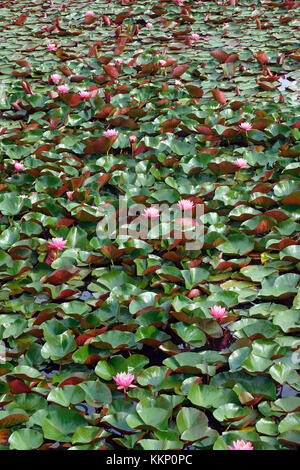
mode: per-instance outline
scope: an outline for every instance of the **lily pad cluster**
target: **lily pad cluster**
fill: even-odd
[[[299,19],[296,12],[299,1],[171,1],[135,0],[51,1],[21,1],[0,3],[1,68],[0,75],[0,411],[0,449],[141,450],[227,450],[237,441],[251,442],[255,450],[295,449],[300,440],[299,351],[300,307],[299,274],[300,182],[299,57]],[[120,197],[126,197],[130,207],[138,202],[146,207],[188,200],[203,207],[203,247],[187,251],[185,241],[172,238],[135,239],[130,237],[98,238],[96,229],[103,216],[98,207],[118,206]],[[223,316],[217,319],[211,312],[216,305]],[[130,378],[126,386],[119,385],[125,375]]]

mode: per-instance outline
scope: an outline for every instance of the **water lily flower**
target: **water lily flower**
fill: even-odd
[[[117,137],[118,135],[118,131],[117,131],[113,129],[110,129],[104,132],[104,133],[106,137]]]
[[[138,138],[134,135],[130,135],[129,138],[130,143],[135,143],[137,139]]]
[[[193,298],[198,296],[201,295],[201,291],[198,289],[194,289],[190,290],[190,291],[188,295],[188,298],[193,299]]]
[[[159,64],[162,66],[166,66],[167,65],[167,61],[162,59],[160,61],[159,59]]]
[[[200,35],[196,33],[192,33],[190,36],[191,39],[194,40],[199,40],[200,39]]]
[[[227,447],[231,450],[253,450],[253,447],[251,442],[249,440],[247,443],[243,440],[236,440],[238,441],[233,441],[233,446],[229,446]]]
[[[21,170],[21,171],[25,169],[25,167],[22,163],[16,162],[14,162],[14,169],[17,170]]]
[[[146,23],[146,27],[152,29],[150,28],[154,28],[153,27],[152,23],[148,22]]]
[[[72,197],[72,193],[73,195],[74,191],[67,191],[66,194],[68,199],[70,200]]]
[[[90,96],[90,92],[86,91],[80,91],[79,94],[80,97],[83,98],[89,98]]]
[[[59,92],[66,93],[69,91],[69,87],[66,85],[61,85],[57,87],[57,89]]]
[[[119,58],[116,58],[115,61],[117,64],[122,64],[123,63],[123,59]]]
[[[53,81],[51,82],[58,83],[61,79],[62,78],[60,74],[54,74],[50,75],[50,79]]]
[[[242,129],[248,131],[252,129],[252,124],[250,123],[245,122],[243,123],[242,123],[238,126]]]
[[[92,11],[87,11],[85,14],[85,16],[94,16],[94,12]]]
[[[116,374],[116,377],[113,377],[113,378],[118,385],[117,389],[119,390],[124,389],[127,387],[131,388],[135,388],[138,386],[132,385],[132,383],[134,379],[134,375],[129,373],[123,372]]]
[[[209,313],[214,317],[218,319],[222,318],[226,316],[226,309],[223,307],[217,305],[213,305],[215,306],[211,307]]]
[[[59,251],[63,250],[63,247],[64,249],[67,242],[67,241],[62,238],[63,237],[60,237],[56,238],[52,238],[51,241],[48,241],[48,246],[55,249]]]
[[[234,164],[240,168],[244,168],[247,167],[248,163],[246,159],[242,158],[237,158],[239,159],[236,159],[234,163],[236,163]]]
[[[159,216],[159,210],[153,207],[152,207],[145,209],[143,215],[150,218],[155,218]]]
[[[179,207],[183,210],[190,210],[192,209],[194,205],[193,201],[187,200],[181,200],[177,203]]]
[[[64,249],[67,242],[67,241],[62,238],[63,237],[59,237],[57,238],[53,238],[49,241],[48,242],[48,249],[45,257],[44,262],[50,265],[58,256],[58,252]]]
[[[176,85],[174,86],[181,86],[182,84],[183,83],[179,80],[175,80],[174,84]]]
[[[49,51],[54,51],[58,48],[57,47],[55,43],[50,43],[52,44],[48,44],[47,47]]]

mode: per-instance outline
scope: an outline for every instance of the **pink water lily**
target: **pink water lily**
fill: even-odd
[[[239,159],[236,159],[234,163],[236,163],[234,164],[240,168],[244,168],[248,166],[248,163],[246,159],[242,158],[237,158]]]
[[[123,59],[119,58],[116,58],[115,61],[117,64],[122,64],[123,63]]]
[[[61,85],[57,87],[57,89],[59,92],[66,93],[69,91],[69,87],[66,85]]]
[[[129,138],[130,143],[135,143],[137,139],[138,138],[134,135],[130,135]]]
[[[146,27],[152,29],[150,28],[154,28],[153,27],[152,23],[148,22],[146,23]]]
[[[159,215],[159,210],[153,207],[152,207],[145,209],[143,215],[150,218],[157,218]]]
[[[52,238],[51,241],[48,241],[48,246],[55,249],[59,251],[63,250],[63,247],[64,249],[67,242],[67,241],[62,238],[63,237],[60,237],[56,238]]]
[[[174,86],[181,86],[182,84],[183,83],[179,80],[175,80],[174,84],[176,85]]]
[[[200,290],[195,288],[195,289],[190,290],[189,295],[188,293],[188,298],[193,299],[193,298],[198,296],[201,295],[201,291]]]
[[[233,446],[229,446],[227,447],[231,450],[253,450],[253,447],[251,442],[250,441],[246,442],[243,440],[236,440],[238,441],[233,441]]]
[[[252,124],[247,122],[243,122],[245,123],[242,123],[238,126],[242,129],[248,131],[252,129]]]
[[[53,81],[51,82],[58,83],[61,79],[62,78],[60,74],[54,74],[50,75],[50,79]]]
[[[159,64],[162,66],[166,66],[167,65],[167,61],[162,59],[160,61],[159,59]]]
[[[22,163],[16,162],[14,162],[14,169],[20,171],[24,170],[25,168],[25,167]]]
[[[181,200],[177,203],[179,207],[183,210],[190,210],[192,209],[194,205],[193,201],[187,200]]]
[[[226,316],[226,308],[217,305],[213,305],[215,306],[211,307],[209,313],[214,317],[218,319],[223,318]]]
[[[129,373],[123,372],[116,374],[116,377],[113,377],[113,378],[118,385],[117,389],[119,390],[124,389],[127,387],[131,388],[135,388],[138,386],[132,385],[132,383],[134,379],[134,375]]]
[[[58,48],[57,47],[55,43],[50,43],[52,44],[48,44],[47,47],[49,51],[54,51]]]
[[[80,97],[83,98],[89,98],[90,96],[90,92],[86,91],[80,91],[79,94]]]
[[[199,40],[200,39],[200,35],[196,33],[192,33],[190,36],[191,39],[194,40]]]
[[[92,11],[87,11],[85,14],[85,16],[94,16],[94,12]]]
[[[106,137],[116,137],[118,136],[118,132],[117,131],[113,129],[108,129],[110,130],[106,130],[104,133]]]

